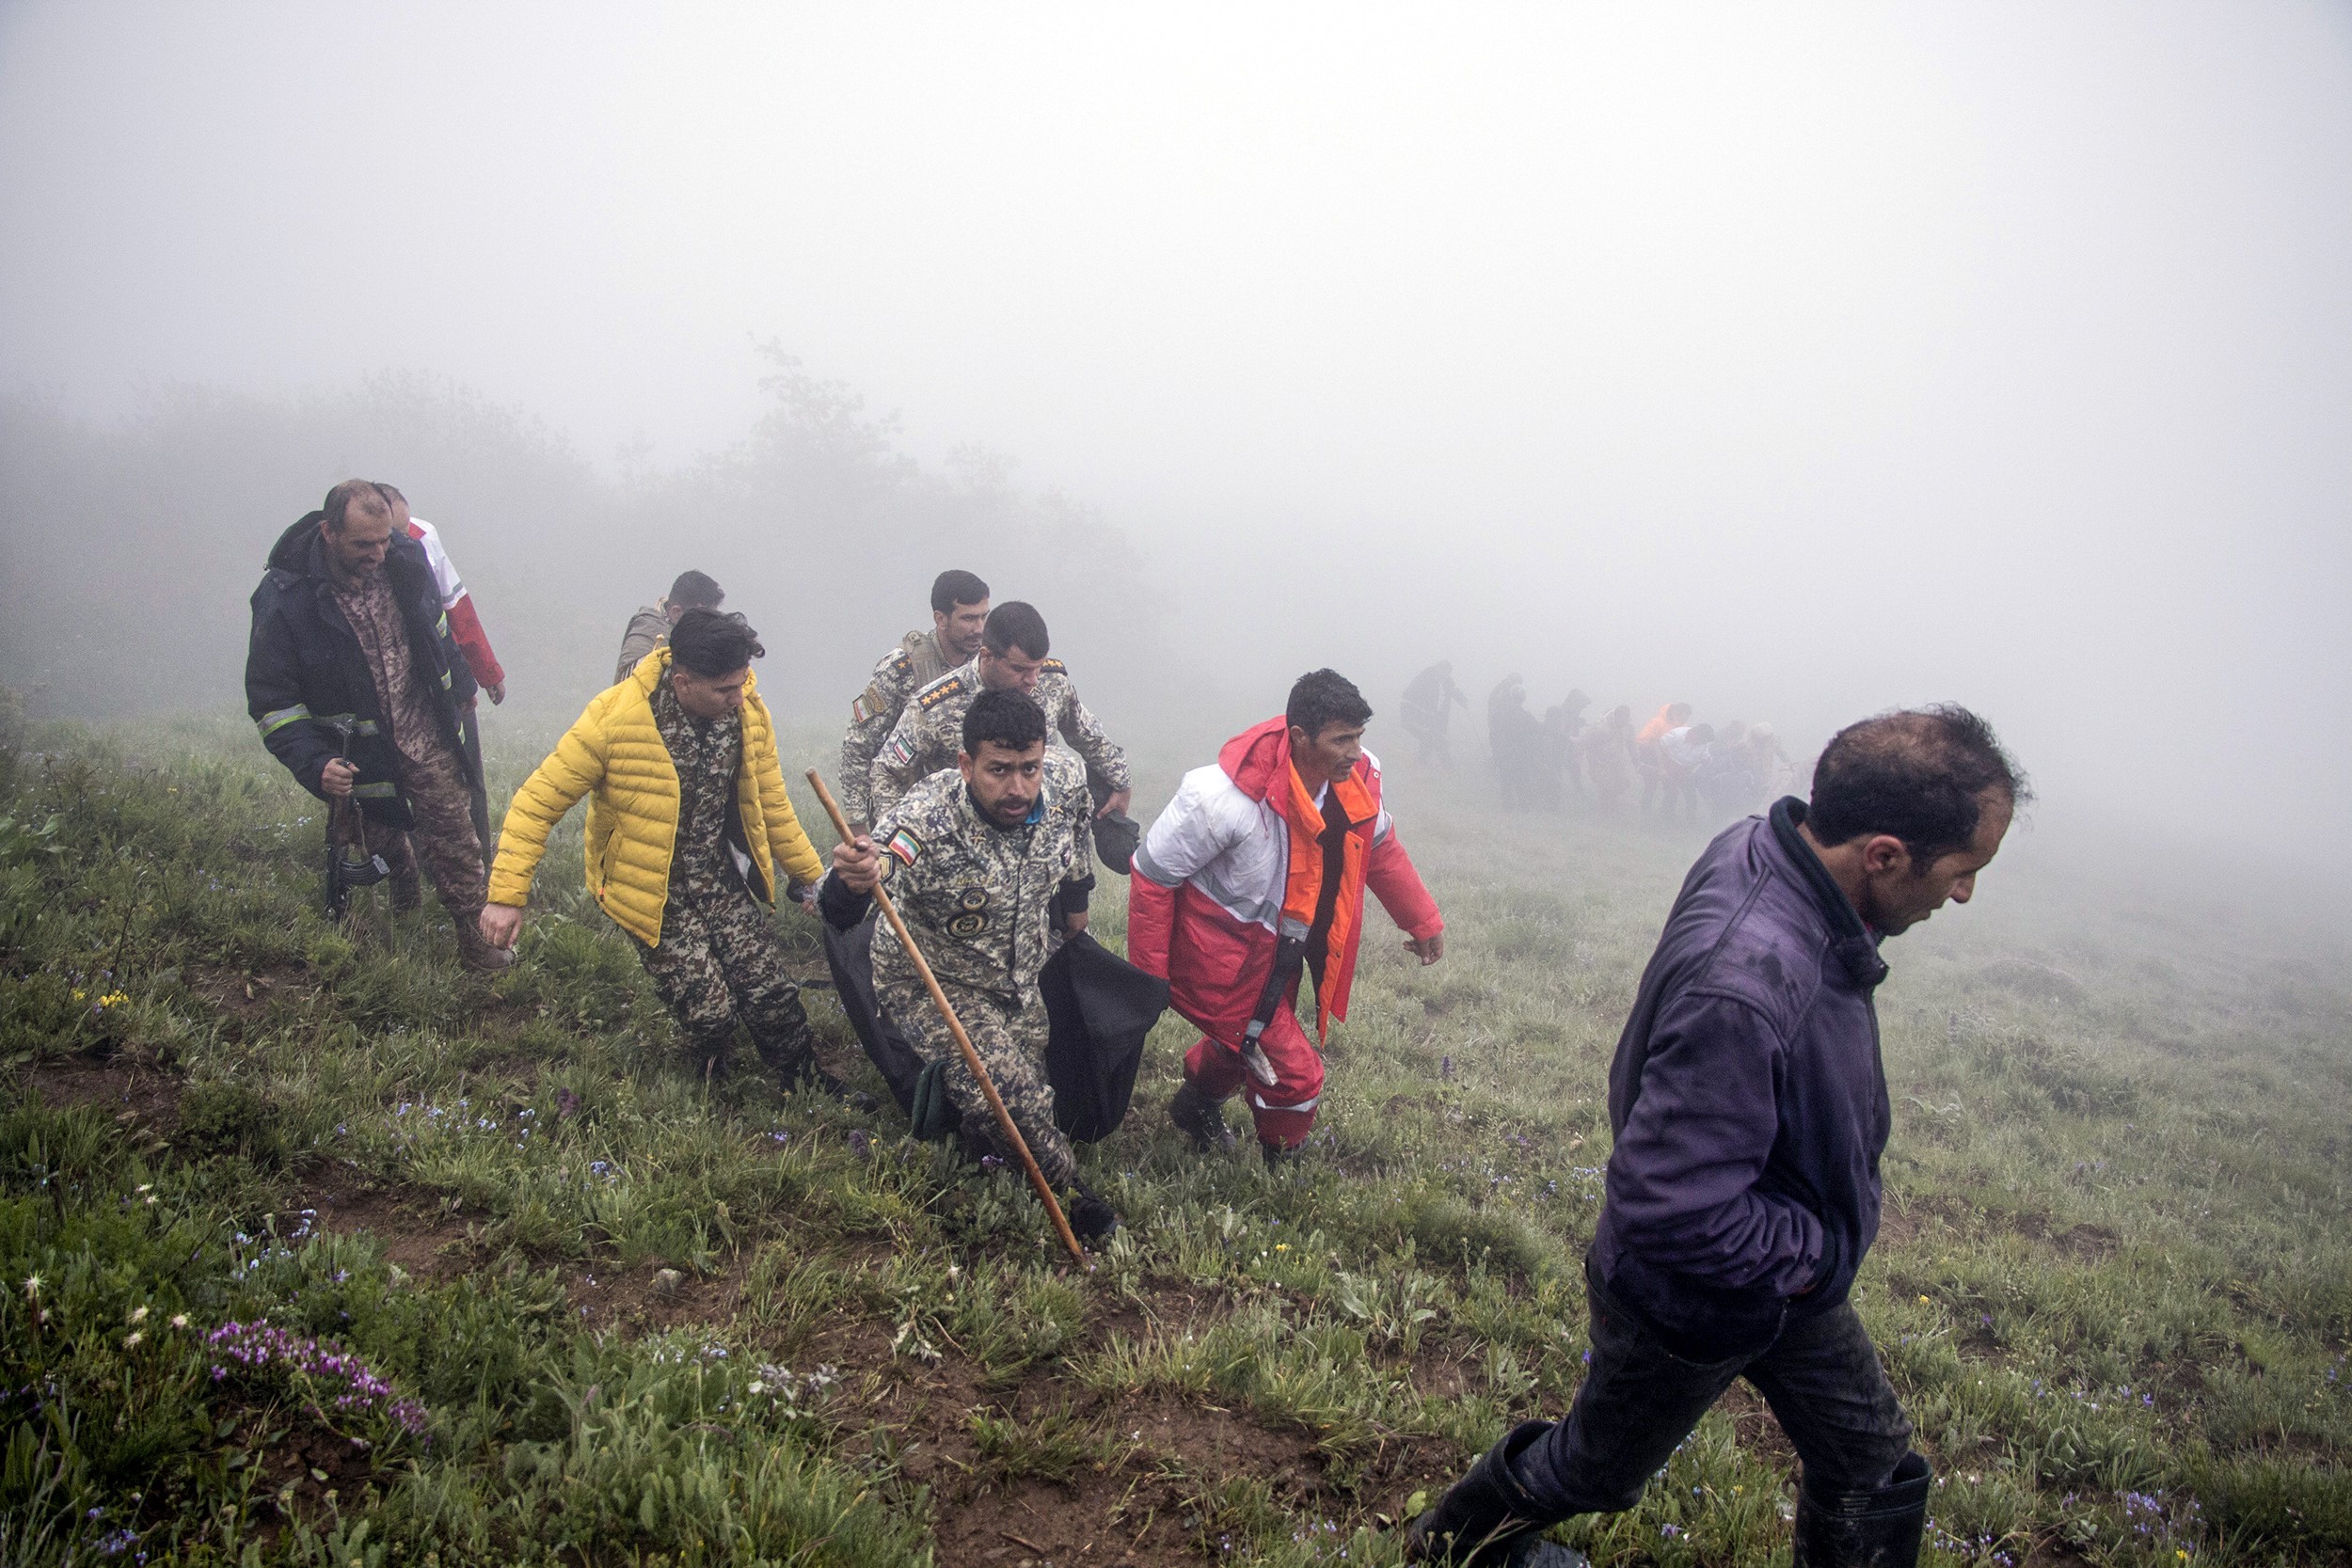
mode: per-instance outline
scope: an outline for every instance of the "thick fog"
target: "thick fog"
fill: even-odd
[[[806,719],[841,715],[864,668],[923,613],[931,571],[963,565],[1040,606],[1114,729],[1212,736],[1273,709],[1298,671],[1327,661],[1356,676],[1386,714],[1414,670],[1450,657],[1473,697],[1518,670],[1539,708],[1572,686],[1644,717],[1668,699],[1780,726],[1803,755],[1841,721],[1899,703],[1955,698],[1993,718],[2042,786],[2040,829],[2211,847],[2319,877],[2351,867],[2352,9],[2327,4],[1756,7],[1626,4],[1570,8],[12,5],[0,12],[1,682],[39,688],[50,711],[238,710],[246,596],[272,539],[348,471],[399,482],[465,564],[521,700],[559,709],[592,692],[627,616],[689,564],[713,571],[771,639],[770,697]]]

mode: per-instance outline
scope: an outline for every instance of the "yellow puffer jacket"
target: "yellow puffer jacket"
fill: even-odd
[[[490,903],[523,906],[552,828],[583,795],[591,797],[584,850],[587,889],[616,925],[650,946],[660,942],[680,803],[678,777],[652,714],[652,696],[668,669],[671,652],[663,646],[645,657],[628,678],[599,694],[519,789],[505,818],[487,892]],[[786,793],[770,715],[753,681],[747,684],[742,719],[742,758],[738,780],[739,817],[757,874],[754,892],[772,904],[777,863],[798,882],[815,882],[824,869]]]

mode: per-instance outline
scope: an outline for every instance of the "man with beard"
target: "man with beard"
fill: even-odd
[[[1038,985],[1040,973],[1063,941],[1084,927],[1093,878],[1089,844],[1091,805],[1083,768],[1068,754],[1047,752],[1045,717],[1029,698],[1013,689],[980,692],[962,711],[957,766],[930,774],[883,814],[871,833],[836,847],[818,901],[826,921],[844,930],[862,920],[875,887],[885,885],[1047,1182],[1074,1192],[1068,1217],[1081,1240],[1102,1240],[1117,1227],[1114,1211],[1078,1178],[1075,1151],[1055,1120],[1054,1090],[1043,1067],[1051,1022]],[[997,1148],[998,1125],[896,931],[885,922],[873,933],[872,958],[876,998],[927,1064],[937,1064],[967,1152],[986,1157]]]

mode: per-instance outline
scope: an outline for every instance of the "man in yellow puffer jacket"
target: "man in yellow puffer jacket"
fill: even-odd
[[[532,879],[552,828],[584,794],[590,799],[584,858],[588,891],[631,939],[657,990],[676,1016],[706,1077],[725,1071],[738,1021],[747,1028],[763,1062],[789,1085],[804,1076],[837,1090],[816,1061],[814,1037],[762,903],[772,904],[780,873],[803,899],[824,870],[786,794],[770,714],[755,691],[749,662],[765,652],[741,616],[699,609],[687,611],[674,626],[668,645],[647,654],[627,679],[600,694],[517,792],[505,819],[482,921],[483,935],[497,947],[511,948],[519,931]]]

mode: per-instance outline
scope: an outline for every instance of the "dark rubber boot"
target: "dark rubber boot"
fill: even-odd
[[[1106,1242],[1119,1227],[1119,1218],[1107,1201],[1095,1193],[1081,1180],[1073,1180],[1067,1216],[1074,1234],[1082,1243],[1092,1247]]]
[[[1794,1528],[1794,1568],[1915,1568],[1918,1558],[1932,1477],[1926,1458],[1915,1452],[1904,1457],[1887,1486],[1866,1492],[1817,1494],[1809,1484],[1801,1487]]]
[[[1221,1108],[1186,1079],[1171,1098],[1167,1111],[1170,1121],[1188,1139],[1197,1153],[1231,1153],[1237,1141],[1222,1117]]]
[[[1511,1472],[1510,1458],[1548,1432],[1551,1423],[1534,1421],[1519,1424],[1490,1450],[1429,1510],[1412,1522],[1405,1554],[1409,1562],[1473,1568],[1586,1568],[1584,1557],[1541,1538],[1541,1532],[1555,1521],[1539,1513]]]

